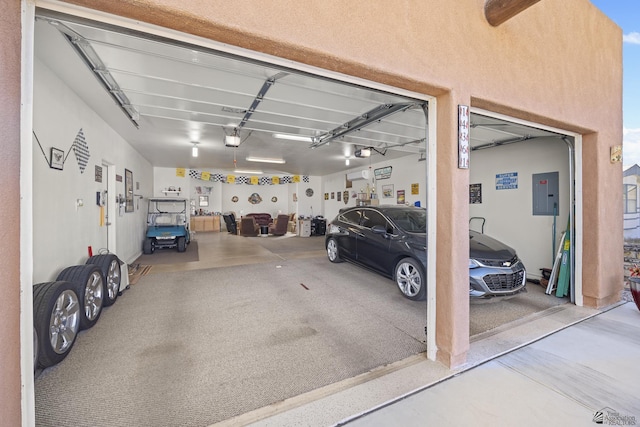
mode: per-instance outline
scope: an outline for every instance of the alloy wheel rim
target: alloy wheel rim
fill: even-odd
[[[79,317],[80,309],[77,295],[72,290],[64,290],[56,300],[51,315],[49,329],[49,338],[52,349],[58,354],[64,354],[73,343],[79,327]]]
[[[118,268],[118,262],[114,259],[110,264],[107,277],[107,284],[108,298],[111,300],[115,299],[117,293],[119,289],[120,281],[120,272]]]
[[[103,297],[103,282],[100,275],[97,271],[92,273],[87,282],[85,289],[84,303],[85,315],[88,320],[92,321],[96,319],[102,307]]]
[[[397,276],[397,281],[398,285],[403,293],[408,296],[412,297],[418,294],[421,286],[421,282],[419,273],[415,267],[407,263],[403,263],[398,270]]]
[[[334,260],[336,258],[337,250],[336,243],[332,240],[330,241],[329,242],[327,248],[328,255],[330,259],[330,260]]]

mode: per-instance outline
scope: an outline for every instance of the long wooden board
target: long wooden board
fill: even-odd
[[[556,297],[563,297],[568,295],[570,274],[570,255],[571,239],[570,235],[569,224],[565,233],[564,241],[562,247],[562,257],[558,279],[558,283],[556,291]]]
[[[551,295],[554,289],[555,289],[556,281],[560,267],[562,257],[562,253],[563,245],[561,244],[558,248],[554,262],[549,280],[545,293]],[[565,233],[563,232],[560,242],[564,242],[565,237]]]

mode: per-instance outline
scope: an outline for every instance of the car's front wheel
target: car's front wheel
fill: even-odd
[[[399,289],[404,296],[412,300],[423,300],[426,296],[426,284],[425,275],[422,268],[417,261],[411,258],[404,258],[397,263],[394,276]]]
[[[338,246],[337,242],[334,238],[330,238],[327,242],[327,254],[330,261],[334,263],[337,263],[342,261],[339,254]]]

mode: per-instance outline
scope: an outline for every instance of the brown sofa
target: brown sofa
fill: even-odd
[[[273,221],[273,220],[270,214],[266,213],[250,213],[244,216],[249,217],[253,217],[258,225],[262,226],[266,226],[270,225]]]

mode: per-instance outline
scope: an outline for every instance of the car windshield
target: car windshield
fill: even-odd
[[[422,233],[426,232],[426,209],[395,209],[384,213],[399,227],[399,228],[407,232]]]

